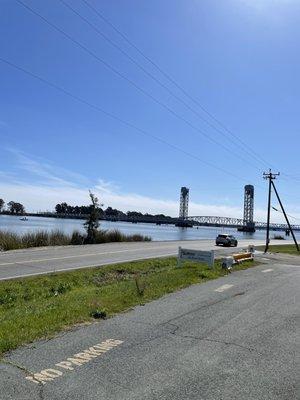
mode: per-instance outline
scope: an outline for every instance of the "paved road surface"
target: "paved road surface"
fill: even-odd
[[[36,342],[4,356],[8,363],[0,362],[0,400],[161,400],[299,400],[299,305],[300,259],[288,258],[289,264],[283,264],[274,257],[271,261],[264,260],[266,264],[244,271],[234,272],[230,275],[201,285],[195,285],[111,319],[66,332],[51,340]]]
[[[202,250],[221,249],[214,245],[214,240],[199,240],[195,241],[174,241],[152,242],[126,243],[113,243],[94,245],[75,246],[53,247],[49,247],[10,251],[0,253],[0,280],[33,275],[43,274],[55,271],[61,271],[115,263],[119,262],[156,257],[161,257],[178,254],[178,246]],[[238,245],[243,246],[254,243],[258,245],[264,242],[260,240],[241,240]],[[232,248],[219,250],[223,253],[237,250]]]

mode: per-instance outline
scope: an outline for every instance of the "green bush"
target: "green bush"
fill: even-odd
[[[50,246],[69,245],[71,241],[72,237],[69,235],[64,233],[64,232],[57,230],[56,231],[52,231],[49,236],[49,244]]]
[[[78,231],[74,231],[72,234],[70,242],[71,245],[82,245],[84,242],[84,235],[83,235],[79,232]]]
[[[22,248],[22,244],[18,235],[17,234],[6,231],[2,231],[1,233],[0,231],[0,250],[4,251],[9,250]]]
[[[107,231],[106,234],[107,242],[119,242],[126,241],[126,236],[119,231],[117,230]]]
[[[96,234],[95,235],[95,243],[97,244],[106,243],[108,240],[107,231],[103,230],[97,230]]]
[[[128,240],[127,241],[139,242],[142,241],[151,241],[151,237],[147,236],[144,236],[140,234],[135,234],[133,235],[127,236]]]
[[[20,239],[23,245],[23,247],[27,248],[32,247],[37,247],[48,246],[50,243],[49,237],[49,233],[45,231],[39,231],[37,232],[31,233],[27,233],[20,237]]]

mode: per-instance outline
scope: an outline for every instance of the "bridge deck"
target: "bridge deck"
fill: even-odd
[[[237,228],[245,226],[245,224],[243,219],[227,217],[209,216],[190,216],[184,219],[190,222],[194,225],[218,227],[221,226],[233,228]],[[178,218],[168,217],[161,218],[160,216],[139,216],[129,217],[125,215],[117,216],[111,217],[102,215],[101,220],[130,222],[133,223],[145,223],[168,224],[176,224],[183,220]],[[48,217],[61,218],[86,219],[89,215],[79,214],[60,214],[50,212],[46,213],[27,213],[23,215],[30,216]],[[287,224],[272,223],[270,225],[270,229],[275,230],[287,230],[288,228]],[[254,222],[255,226],[255,229],[266,229],[267,225],[265,222]],[[296,231],[300,231],[300,225],[292,225],[292,228]],[[6,214],[5,212],[1,214]]]
[[[207,216],[189,216],[187,219],[197,225],[202,226],[224,226],[236,228],[245,226],[243,219],[233,218],[229,217]],[[270,223],[270,229],[275,230],[288,230],[288,224]],[[266,229],[268,223],[262,222],[254,222],[256,229]],[[300,225],[292,225],[293,230],[300,231]]]
[[[227,226],[230,228],[236,228],[240,227],[245,226],[243,219],[239,218],[222,217],[210,216],[192,216],[187,219],[197,225],[206,226]],[[271,230],[284,230],[288,229],[288,224],[279,224],[273,223],[269,225]],[[254,222],[256,229],[267,229],[267,222]],[[300,231],[300,225],[292,225],[292,228],[296,231]]]

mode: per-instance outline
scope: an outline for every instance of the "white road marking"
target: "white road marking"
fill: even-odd
[[[221,286],[218,288],[214,290],[217,292],[222,292],[231,288],[232,287],[234,286],[230,284],[225,284]]]
[[[147,247],[131,249],[128,249],[112,251],[98,253],[78,254],[80,255],[66,256],[49,258],[41,259],[36,259],[19,261],[11,262],[0,263],[0,266],[29,263],[36,263],[40,262],[58,260],[69,259],[94,256],[103,255],[113,254],[127,252],[139,251],[150,250],[161,250],[171,247],[169,246],[161,246],[157,247]],[[174,253],[171,254],[173,254],[177,253],[178,249],[174,249]]]
[[[269,261],[271,259],[265,258],[261,258],[261,260]]]
[[[119,345],[124,342],[121,340],[107,339],[107,340],[86,349],[79,353],[67,358],[67,359],[55,364],[54,368],[48,368],[41,371],[37,373],[33,373],[25,377],[27,380],[36,384],[44,384],[49,381],[53,381],[53,380],[62,376],[68,371],[74,371],[77,367],[89,362],[95,358],[101,356],[108,351]]]
[[[274,270],[272,269],[266,269],[261,272],[265,273],[270,272]]]
[[[91,253],[75,255],[57,257],[40,259],[25,260],[21,261],[8,262],[0,263],[0,266],[13,265],[17,264],[32,263],[36,263],[46,261],[69,259],[94,256],[110,254],[128,252],[136,251],[153,250],[159,250],[168,249],[173,247],[172,243],[165,246],[142,247],[132,249],[116,250],[98,253]],[[35,252],[42,250],[48,250],[48,247],[44,247],[40,249],[29,249],[21,250],[24,252],[28,251]],[[207,240],[205,239],[199,239],[204,245]],[[176,254],[178,250],[175,248],[172,254]],[[69,246],[63,246],[59,249],[64,249]],[[2,253],[0,258],[6,256],[6,255]],[[212,247],[215,249],[215,246]]]
[[[124,260],[118,260],[108,261],[100,263],[88,265],[72,267],[68,268],[55,269],[41,272],[29,273],[1,278],[0,277],[0,281],[15,279],[22,278],[39,275],[43,275],[53,273],[62,272],[66,272],[74,270],[103,266],[115,264],[119,264],[129,262],[144,260],[146,259],[161,258],[172,256],[175,254],[173,253],[167,253],[169,254],[153,255],[144,257],[128,259]]]

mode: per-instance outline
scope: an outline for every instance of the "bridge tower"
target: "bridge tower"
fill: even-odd
[[[185,220],[188,216],[188,212],[189,194],[189,189],[185,187],[181,187],[180,198],[180,206],[179,215],[179,219]]]
[[[244,188],[244,216],[243,220],[244,222],[243,231],[250,232],[255,232],[255,226],[253,218],[254,216],[254,186],[252,185],[246,185]]]
[[[188,214],[189,193],[189,188],[185,187],[181,187],[180,196],[180,201],[179,218],[178,222],[174,225],[176,226],[185,228],[194,226],[193,225],[193,224],[187,220]]]

